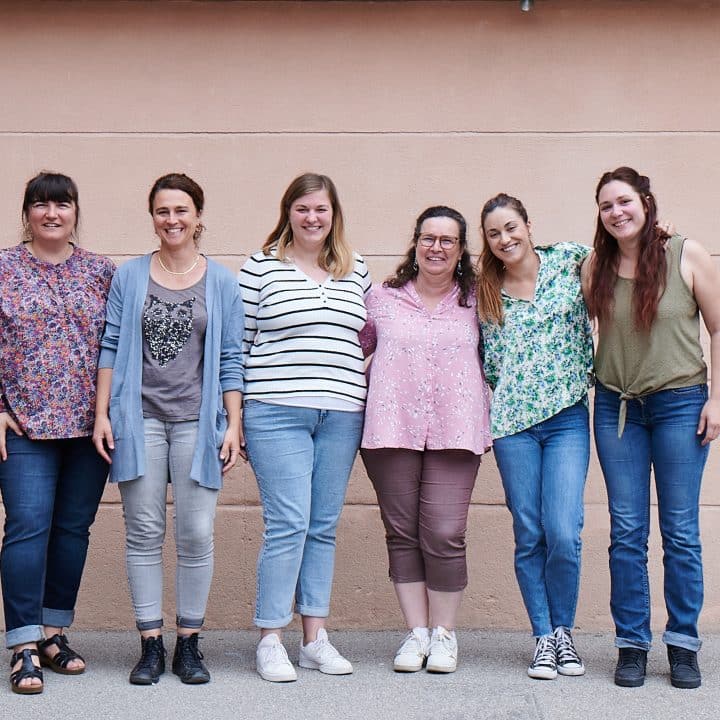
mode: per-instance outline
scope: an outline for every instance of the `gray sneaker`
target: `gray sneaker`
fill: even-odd
[[[556,645],[554,634],[539,636],[541,637],[537,638],[535,651],[533,660],[527,671],[528,676],[535,679],[542,679],[549,680],[556,679],[557,675],[557,668]]]
[[[556,650],[557,672],[562,675],[569,676],[582,676],[585,672],[585,667],[580,657],[575,648],[572,636],[569,630],[563,627],[557,627],[553,633],[556,644]]]

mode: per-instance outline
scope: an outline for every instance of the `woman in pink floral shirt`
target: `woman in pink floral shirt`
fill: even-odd
[[[396,672],[416,672],[425,665],[430,672],[454,672],[457,664],[456,617],[467,580],[465,538],[468,510],[481,455],[490,447],[489,416],[489,393],[483,375],[479,351],[480,337],[473,290],[474,275],[466,242],[466,222],[460,213],[443,205],[426,209],[417,219],[412,244],[394,276],[379,287],[374,287],[367,299],[368,323],[360,335],[363,349],[372,356],[361,454],[377,495],[386,533],[391,576],[409,632],[393,659]]]
[[[6,517],[0,562],[7,648],[12,648],[11,690],[22,695],[43,692],[41,664],[63,674],[79,674],[85,670],[84,659],[70,648],[63,630],[72,623],[76,598],[88,547],[89,528],[94,519],[107,475],[107,464],[96,454],[91,438],[94,423],[95,383],[99,345],[105,318],[105,305],[114,269],[113,262],[75,245],[79,212],[77,186],[68,176],[43,172],[27,183],[22,211],[26,239],[19,245],[0,251],[0,484]]]

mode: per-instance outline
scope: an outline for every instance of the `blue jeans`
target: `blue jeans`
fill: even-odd
[[[7,647],[41,640],[44,626],[67,627],[73,622],[75,604],[88,549],[89,529],[95,518],[109,468],[95,450],[90,438],[47,440],[32,440],[8,430],[6,438],[8,459],[0,464],[0,486],[6,517],[0,564]]]
[[[583,401],[578,403],[521,432],[494,440],[494,451],[504,487],[507,505],[512,514],[515,543],[515,572],[534,636],[546,635],[558,627],[573,628],[579,589],[581,561],[581,534],[584,516],[583,495],[589,460],[589,424],[588,411]]]
[[[363,420],[363,412],[349,412],[277,405],[250,400],[246,402],[243,421],[249,459],[257,480],[262,503],[265,528],[257,566],[257,597],[254,623],[260,628],[280,628],[291,622],[294,597],[296,612],[306,616],[323,617],[328,616],[334,567],[336,527],[342,510],[350,471],[360,442]]]
[[[694,650],[700,647],[697,623],[703,600],[703,577],[699,528],[699,498],[702,474],[710,446],[701,446],[701,438],[696,433],[700,413],[708,395],[706,385],[660,391],[627,402],[627,415],[623,435],[618,439],[619,395],[598,384],[595,393],[594,424],[597,451],[606,482],[611,523],[610,565],[611,583],[611,610],[616,629],[615,646],[649,649],[651,642],[649,585],[647,567],[648,538],[650,527],[650,471],[653,466],[657,493],[659,521],[664,553],[664,589],[668,619],[663,639],[666,643]]]

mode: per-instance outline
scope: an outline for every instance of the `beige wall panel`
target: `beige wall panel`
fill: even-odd
[[[595,223],[594,187],[601,172],[622,163],[634,164],[652,177],[662,216],[672,219],[680,231],[704,243],[713,253],[720,253],[720,236],[714,229],[714,214],[705,210],[716,205],[716,188],[720,186],[720,163],[706,163],[707,158],[720,156],[720,135],[560,135],[384,136],[251,136],[147,137],[35,136],[25,139],[0,134],[0,155],[5,163],[0,183],[0,216],[10,219],[0,229],[0,245],[10,245],[19,239],[19,212],[24,182],[41,168],[58,169],[72,175],[80,186],[84,245],[117,258],[149,251],[156,246],[146,205],[148,189],[157,176],[172,169],[190,173],[204,186],[206,196],[204,249],[211,254],[234,259],[227,265],[237,270],[242,259],[232,257],[257,251],[276,221],[280,198],[291,178],[309,168],[329,173],[339,187],[351,242],[374,263],[373,256],[382,256],[379,280],[392,270],[396,259],[408,246],[416,216],[429,204],[451,204],[467,216],[471,249],[479,250],[477,227],[483,202],[501,190],[515,194],[524,201],[534,225],[534,239],[540,244],[566,240],[591,244]]]
[[[64,2],[60,13],[57,2],[4,2],[0,46],[11,64],[4,64],[2,127],[17,132],[175,132],[396,131],[412,132],[478,130],[503,133],[524,130],[712,130],[719,124],[720,98],[703,83],[709,69],[720,65],[720,7],[712,2],[633,1],[538,2],[533,13],[520,13],[517,2],[414,2],[360,3],[264,2]],[[63,102],[48,105],[44,92],[28,92],[42,77],[62,79]],[[180,63],[176,52],[168,51],[168,39],[176,39],[187,52]]]
[[[340,522],[332,612],[330,627],[378,629],[403,626],[387,571],[387,559],[379,513],[375,507],[348,506]],[[514,577],[512,561],[512,536],[510,514],[502,507],[472,506],[468,526],[468,555],[470,579],[459,622],[463,627],[529,628]],[[209,627],[251,628],[255,586],[255,565],[262,527],[260,508],[220,507],[216,527],[216,570],[206,619]],[[134,625],[125,574],[123,552],[124,534],[120,507],[102,505],[93,530],[88,564],[78,602],[76,626],[86,628],[131,629]],[[582,579],[576,625],[584,631],[611,631],[607,563],[608,525],[606,509],[592,505],[586,509]],[[657,520],[653,512],[650,548],[650,571],[654,630],[660,634],[665,618],[662,594],[662,569]],[[720,630],[720,570],[717,563],[706,561],[706,599],[700,627],[707,632]],[[714,530],[720,523],[720,509],[703,507],[701,519],[704,529],[704,551],[706,558],[720,556],[720,541]],[[166,569],[165,622],[170,629],[174,621],[174,547],[170,533],[165,554]]]

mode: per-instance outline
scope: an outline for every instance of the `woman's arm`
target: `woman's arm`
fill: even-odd
[[[697,431],[698,436],[704,434],[703,445],[717,438],[720,433],[720,274],[712,257],[699,243],[688,239],[684,242],[681,266],[681,272],[696,300],[710,337],[710,363],[711,367],[710,396],[701,413]]]
[[[109,451],[115,450],[111,424],[109,417],[109,405],[113,368],[99,368],[97,378],[95,421],[92,439],[97,451],[108,463],[112,462]]]

